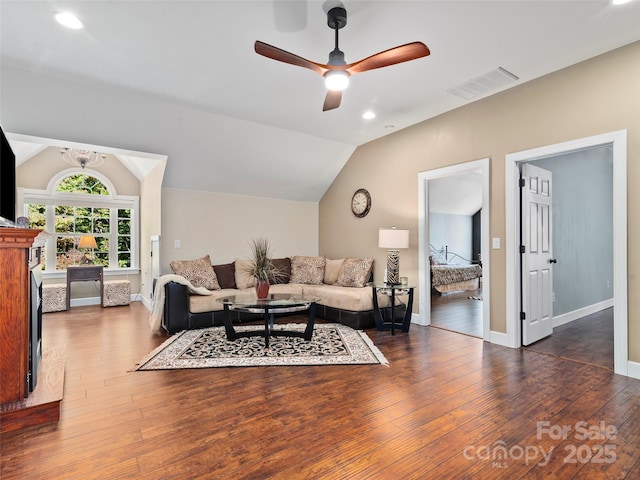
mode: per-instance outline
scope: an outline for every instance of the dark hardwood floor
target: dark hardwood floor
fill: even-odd
[[[132,372],[133,365],[167,337],[150,335],[146,308],[137,303],[119,308],[75,307],[70,311],[44,315],[44,345],[66,345],[66,375],[60,422],[6,433],[0,437],[1,479],[303,479],[452,479],[471,478],[638,479],[640,475],[640,380],[618,376],[605,369],[523,349],[509,349],[441,329],[412,325],[408,334],[366,331],[390,362],[389,368],[381,365],[296,367],[268,367]]]
[[[603,367],[614,370],[614,341],[613,308],[609,308],[581,318],[555,328],[552,335],[529,346],[530,350]]]
[[[481,338],[483,337],[483,313],[482,309],[483,305],[481,300],[469,298],[470,296],[482,298],[482,289],[473,291],[469,291],[449,293],[440,295],[436,294],[431,294],[431,325],[440,328]]]

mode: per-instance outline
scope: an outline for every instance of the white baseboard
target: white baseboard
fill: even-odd
[[[628,361],[628,363],[627,376],[633,378],[640,379],[640,363],[636,362]]]
[[[513,347],[511,346],[507,334],[505,333],[494,331],[490,331],[490,340],[489,338],[490,343],[491,343],[511,348]]]
[[[568,323],[583,317],[603,310],[614,306],[614,300],[613,298],[598,303],[556,316],[553,319],[553,326],[554,328]]]
[[[421,321],[421,316],[418,314],[412,313],[411,319],[411,323],[412,323],[423,326],[428,326],[428,324]]]
[[[70,307],[79,306],[100,305],[101,303],[99,295],[98,297],[90,297],[71,299],[70,303]],[[130,294],[130,301],[142,301],[144,305],[144,298],[139,294]],[[146,307],[150,309],[150,306]]]

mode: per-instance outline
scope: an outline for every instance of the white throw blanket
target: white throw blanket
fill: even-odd
[[[203,287],[194,287],[187,279],[182,276],[173,274],[170,274],[159,277],[155,286],[151,311],[149,318],[149,324],[152,332],[159,332],[161,328],[164,307],[165,293],[165,285],[170,282],[174,282],[183,285],[187,286],[190,293],[201,295],[212,295],[212,292]]]

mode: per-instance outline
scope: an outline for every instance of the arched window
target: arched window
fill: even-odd
[[[116,196],[115,189],[109,180],[96,172],[79,171],[72,169],[60,173],[51,180],[46,191],[25,189],[23,193],[24,197],[25,215],[29,218],[31,227],[45,230],[51,234],[45,245],[43,266],[46,272],[65,269],[69,265],[91,262],[109,269],[138,269],[137,239],[138,197]],[[78,244],[83,235],[91,235],[96,239],[96,249],[81,249]]]

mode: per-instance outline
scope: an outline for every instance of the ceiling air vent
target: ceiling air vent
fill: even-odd
[[[447,90],[447,92],[467,100],[483,95],[496,90],[510,83],[517,81],[519,77],[501,67],[499,67],[491,71],[467,81],[453,88]]]

